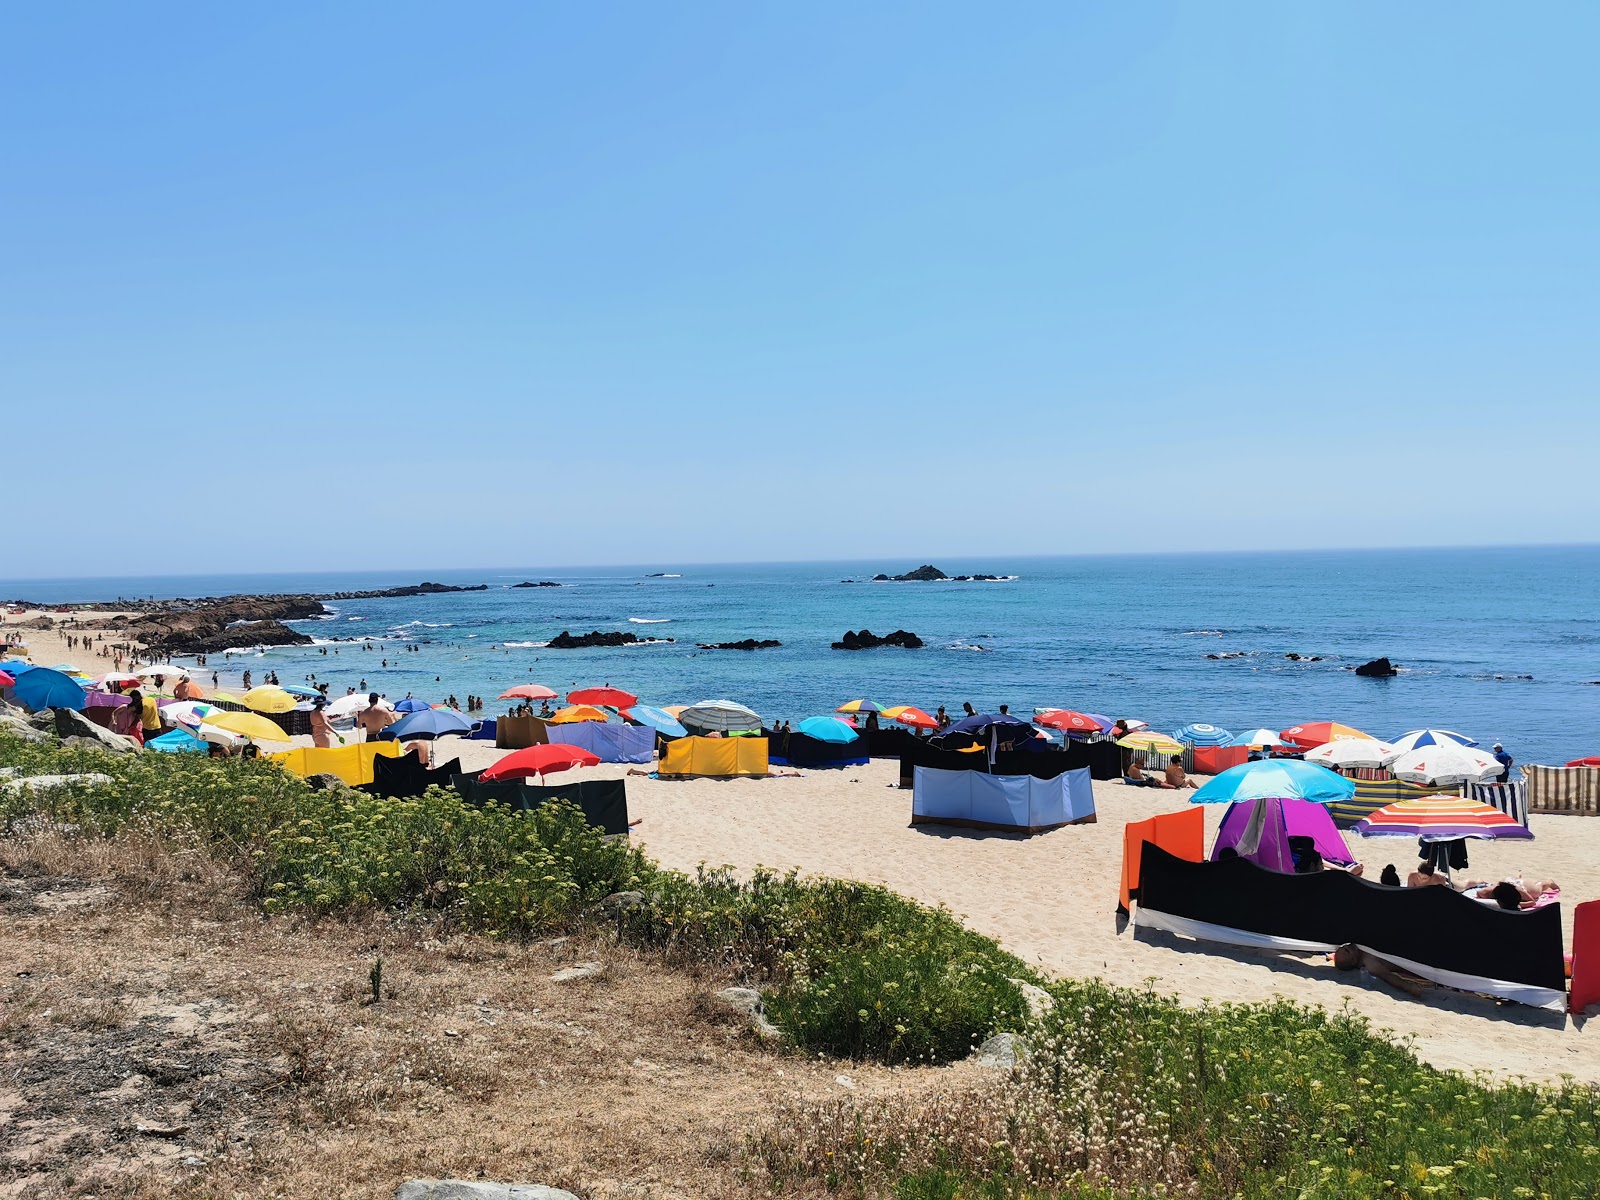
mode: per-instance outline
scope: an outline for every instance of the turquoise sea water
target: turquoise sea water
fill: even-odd
[[[298,626],[328,645],[280,649],[210,662],[227,676],[275,669],[285,684],[315,673],[339,694],[362,680],[393,697],[495,696],[513,683],[536,681],[560,691],[587,684],[616,683],[659,705],[728,696],[772,717],[799,719],[858,696],[933,709],[1056,706],[1144,719],[1161,729],[1203,720],[1235,729],[1336,718],[1383,737],[1428,724],[1504,742],[1519,762],[1561,762],[1600,748],[1600,546],[937,560],[945,572],[1018,575],[1001,583],[844,583],[911,569],[924,560],[752,565],[649,564],[631,567],[196,577],[0,581],[0,595],[43,601],[368,589],[422,581],[489,585],[488,592],[337,603],[335,617]],[[539,645],[563,631],[626,630],[673,644],[558,652]],[[928,642],[924,650],[833,651],[828,643],[863,625],[879,633],[905,627]],[[1348,668],[1381,654],[1398,662],[1403,674],[1388,680],[1358,679]],[[695,643],[777,637],[782,648],[750,652],[698,651]],[[516,581],[560,581],[561,588],[513,589]],[[1322,656],[1319,662],[1291,662],[1287,653]]]

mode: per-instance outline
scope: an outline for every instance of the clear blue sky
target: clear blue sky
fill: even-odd
[[[1596,540],[1600,323],[1600,6],[1480,4],[418,4],[12,4],[0,53],[0,371],[8,515],[2,575],[906,556]]]

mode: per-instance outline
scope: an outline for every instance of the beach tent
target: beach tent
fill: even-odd
[[[358,743],[338,748],[303,748],[262,756],[303,778],[319,774],[333,774],[352,787],[373,783],[373,761],[376,756],[397,757],[403,752],[399,743],[392,741]]]
[[[1069,824],[1096,821],[1091,779],[1087,769],[1069,770],[1047,781],[1030,775],[1002,776],[976,770],[945,770],[920,766],[915,769],[912,811],[912,824],[934,823],[1027,833],[1041,832]]]
[[[175,729],[167,733],[146,742],[144,747],[149,750],[167,753],[177,753],[190,752],[209,753],[208,744],[183,729]]]
[[[1210,857],[1217,861],[1225,849],[1233,849],[1242,857],[1268,870],[1293,874],[1295,866],[1289,843],[1290,837],[1309,837],[1320,855],[1329,862],[1346,866],[1356,861],[1324,805],[1306,800],[1274,798],[1232,804],[1223,817]],[[1256,831],[1249,826],[1259,804],[1262,823]],[[1254,850],[1240,850],[1242,843],[1253,843]]]
[[[661,778],[764,776],[769,775],[768,740],[761,737],[727,738],[711,738],[695,736],[676,740],[668,744],[658,772]]]
[[[549,725],[546,732],[550,743],[578,747],[593,754],[602,762],[638,764],[649,763],[654,757],[656,734],[655,729],[642,725],[631,725],[583,721],[575,723]]]

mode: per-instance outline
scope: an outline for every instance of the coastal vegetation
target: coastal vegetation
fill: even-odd
[[[1434,1069],[1355,1015],[1274,1004],[1185,1007],[1154,993],[1045,977],[948,914],[869,885],[764,872],[665,871],[624,840],[607,840],[561,803],[523,817],[496,806],[474,809],[446,790],[398,801],[340,788],[318,789],[268,763],[154,755],[113,756],[89,747],[0,739],[0,763],[23,775],[89,775],[54,787],[0,790],[0,824],[11,839],[57,836],[87,852],[119,841],[167,847],[225,870],[273,918],[363,921],[385,912],[493,943],[569,937],[613,945],[694,977],[756,986],[793,1052],[902,1064],[951,1062],[997,1032],[1016,1034],[1014,1070],[956,1072],[906,1097],[806,1100],[759,1121],[737,1161],[753,1188],[945,1200],[959,1196],[1562,1197],[1594,1194],[1600,1175],[1600,1101],[1592,1088],[1478,1080]]]

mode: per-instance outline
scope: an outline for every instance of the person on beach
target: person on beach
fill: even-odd
[[[1123,779],[1124,783],[1134,786],[1155,786],[1155,781],[1144,775],[1143,770],[1145,763],[1144,756],[1137,755],[1132,758]]]
[[[111,715],[111,728],[113,732],[132,739],[142,744],[142,697],[136,689],[129,697],[127,703],[114,709]]]
[[[1503,783],[1509,783],[1511,770],[1514,764],[1514,760],[1512,756],[1505,752],[1502,743],[1496,742],[1493,746],[1493,757],[1500,764],[1501,768],[1498,780]]]
[[[1415,997],[1420,997],[1429,989],[1434,986],[1432,982],[1394,965],[1364,950],[1351,942],[1338,947],[1331,957],[1336,970],[1345,971],[1359,969]]]
[[[378,740],[383,731],[397,719],[395,714],[379,703],[380,697],[375,691],[368,696],[368,705],[357,714],[356,722],[365,733],[367,742]]]
[[[1423,860],[1414,871],[1408,875],[1406,887],[1450,886],[1448,879],[1438,873],[1434,864],[1431,860]]]
[[[970,702],[963,702],[964,715],[967,717],[971,717],[976,715],[974,708]]]
[[[1165,769],[1163,779],[1154,782],[1157,787],[1170,790],[1181,790],[1185,788],[1198,788],[1198,784],[1193,780],[1187,777],[1180,758],[1174,756]]]
[[[935,717],[939,729],[943,730],[948,727],[951,722],[950,718],[947,713],[945,706],[940,705],[937,710]]]
[[[162,730],[158,704],[154,696],[143,696],[136,691],[133,695],[139,697],[138,702],[141,712],[142,741],[146,743],[161,735]]]
[[[1126,736],[1130,731],[1128,724],[1126,719],[1118,718],[1114,723],[1109,735],[1115,740]]]
[[[333,739],[336,735],[326,712],[326,699],[320,698],[313,702],[313,707],[309,717],[309,722],[313,744],[317,748],[331,748]]]

